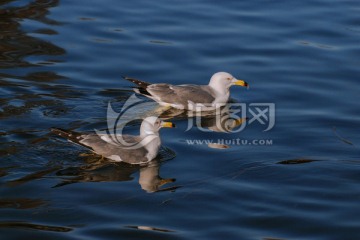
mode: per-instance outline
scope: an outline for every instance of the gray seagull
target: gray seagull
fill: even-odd
[[[157,156],[161,143],[159,132],[160,128],[165,127],[176,127],[172,122],[164,122],[154,116],[152,116],[144,119],[141,124],[140,131],[140,135],[135,136],[133,135],[127,135],[93,134],[95,133],[85,134],[56,128],[52,128],[51,131],[55,134],[75,143],[85,147],[91,150],[95,153],[113,161],[120,162],[125,162],[131,164],[142,164],[147,163],[154,159]]]
[[[210,80],[208,85],[197,85],[191,84],[175,85],[164,83],[157,83],[153,84],[129,77],[125,77],[123,78],[134,83],[139,87],[135,90],[136,92],[154,100],[163,106],[170,106],[179,109],[184,109],[194,111],[203,110],[201,111],[213,110],[224,105],[228,102],[230,94],[229,88],[234,85],[248,87],[248,83],[242,80],[238,80],[230,74],[225,72],[218,72],[213,75]]]

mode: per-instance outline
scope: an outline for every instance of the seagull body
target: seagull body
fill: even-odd
[[[123,135],[117,134],[116,136],[108,134],[84,134],[72,131],[68,131],[56,128],[50,129],[53,133],[67,139],[72,142],[85,147],[91,150],[95,153],[116,162],[126,162],[132,164],[142,164],[147,163],[154,159],[157,156],[161,143],[159,132],[160,128],[165,127],[174,127],[173,123],[160,121],[157,117],[148,117],[143,120],[140,129],[140,135],[136,136],[132,135]]]
[[[163,106],[170,106],[179,109],[184,109],[193,111],[202,110],[213,110],[224,105],[228,102],[230,94],[229,88],[233,85],[243,86],[247,87],[248,85],[245,81],[234,78],[231,74],[224,72],[218,72],[212,76],[208,85],[195,85],[191,84],[175,85],[163,83],[152,84],[132,78],[124,77],[125,79],[134,83],[139,86],[135,91],[138,93],[150,98],[157,102]]]

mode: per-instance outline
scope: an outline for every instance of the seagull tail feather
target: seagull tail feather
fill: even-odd
[[[82,140],[81,134],[77,132],[69,130],[66,130],[58,128],[51,128],[51,132],[54,134],[66,139],[70,141],[75,143],[79,143],[80,140]]]
[[[134,90],[136,93],[144,95],[149,97],[152,95],[145,89],[152,83],[150,83],[136,79],[124,76],[123,77],[124,79],[129,81],[137,85],[138,87],[135,89]]]
[[[141,88],[147,89],[145,88],[150,85],[152,84],[144,81],[143,81],[133,78],[125,76],[123,76],[124,79],[129,81],[137,85]]]

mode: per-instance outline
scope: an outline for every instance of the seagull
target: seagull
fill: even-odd
[[[246,87],[248,87],[248,83],[242,80],[238,80],[230,74],[225,72],[218,72],[213,75],[210,80],[208,85],[197,85],[191,84],[175,85],[164,83],[157,83],[153,84],[129,77],[125,77],[123,78],[134,83],[139,87],[134,91],[156,101],[163,106],[170,106],[179,109],[184,109],[192,111],[210,111],[227,104],[230,94],[229,90],[231,86],[236,85]]]
[[[159,162],[153,161],[152,162],[144,167],[141,167],[139,171],[139,183],[142,189],[149,193],[153,193],[154,192],[167,190],[168,188],[162,188],[160,187],[168,183],[172,183],[176,181],[177,180],[173,178],[167,179],[161,178],[159,174],[159,170],[160,166]],[[172,187],[171,187],[168,189],[172,189]]]
[[[110,134],[85,134],[52,127],[51,132],[72,142],[78,144],[91,150],[95,153],[113,161],[118,162],[125,162],[131,164],[147,164],[157,156],[161,143],[159,132],[160,128],[165,127],[172,128],[176,126],[170,122],[164,122],[154,116],[151,116],[144,119],[141,124],[140,131],[140,135],[136,136],[132,135]]]

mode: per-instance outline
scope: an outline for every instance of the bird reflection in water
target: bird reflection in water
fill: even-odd
[[[247,119],[244,117],[238,115],[240,114],[236,114],[236,109],[231,108],[231,105],[227,105],[220,108],[216,111],[205,111],[197,112],[179,109],[171,108],[164,110],[164,107],[160,107],[157,111],[161,113],[159,117],[164,120],[173,119],[188,119],[188,129],[195,127],[199,128],[203,131],[216,132],[230,133],[234,131],[240,131],[244,128]]]
[[[117,163],[115,162],[110,162],[98,155],[92,153],[86,154],[81,154],[81,156],[84,160],[86,164],[78,167],[71,167],[57,171],[56,175],[62,178],[62,182],[53,187],[59,187],[74,183],[89,182],[112,182],[116,181],[120,182],[125,181],[130,181],[134,179],[133,175],[137,172],[139,172],[139,184],[144,191],[151,193],[162,191],[171,191],[175,190],[181,186],[161,187],[167,184],[175,182],[175,178],[169,178],[165,179],[160,176],[160,166],[166,161],[175,157],[175,154],[169,149],[162,147],[159,152],[159,155],[152,161],[146,164],[140,165],[135,165],[122,162]]]

